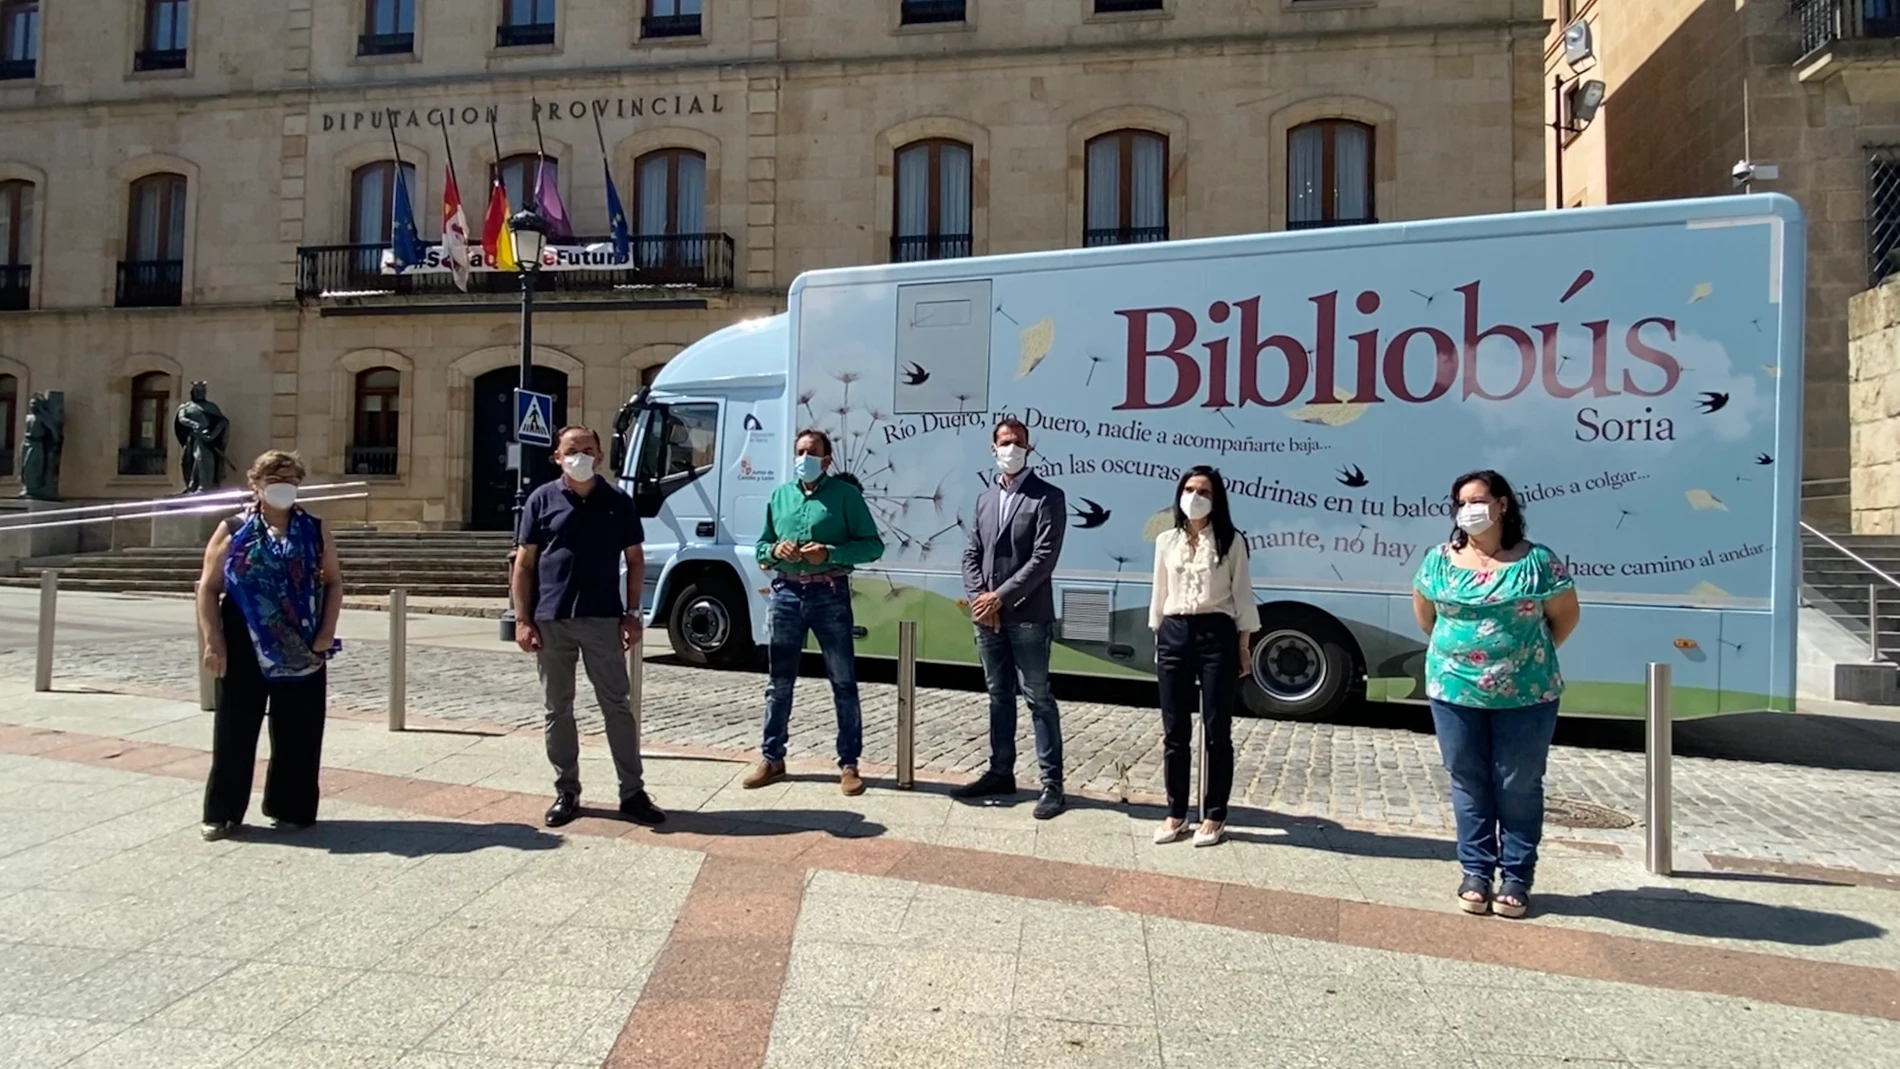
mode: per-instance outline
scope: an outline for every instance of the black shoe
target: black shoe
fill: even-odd
[[[975,781],[964,786],[953,789],[950,793],[952,798],[963,799],[971,799],[999,795],[1015,794],[1017,787],[1013,774],[1001,773],[991,771],[985,773]]]
[[[1038,820],[1049,820],[1063,811],[1066,807],[1066,798],[1060,786],[1044,786],[1033,812],[1034,818]]]
[[[653,804],[646,792],[642,791],[637,794],[621,802],[618,809],[622,816],[635,823],[650,826],[662,824],[667,816]]]
[[[553,803],[546,812],[544,820],[545,825],[551,828],[564,826],[572,821],[578,815],[579,803],[579,795],[568,792],[560,792]]]

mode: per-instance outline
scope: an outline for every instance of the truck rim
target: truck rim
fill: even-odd
[[[722,602],[715,598],[702,595],[690,602],[682,616],[683,628],[687,642],[695,649],[703,653],[716,652],[728,642],[731,631],[731,616]]]
[[[1256,683],[1277,700],[1293,703],[1309,700],[1326,686],[1328,672],[1326,659],[1317,642],[1302,631],[1281,630],[1269,633],[1254,645],[1252,672]]]

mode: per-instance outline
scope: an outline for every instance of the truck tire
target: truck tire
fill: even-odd
[[[1329,615],[1304,606],[1282,605],[1262,609],[1262,629],[1254,637],[1250,670],[1241,687],[1241,699],[1247,713],[1255,716],[1282,719],[1317,719],[1338,711],[1356,691],[1354,646],[1349,632]]]
[[[754,648],[745,594],[730,580],[715,574],[705,574],[690,580],[673,601],[667,620],[668,639],[675,655],[686,664],[697,666],[729,667],[744,663],[750,656]]]

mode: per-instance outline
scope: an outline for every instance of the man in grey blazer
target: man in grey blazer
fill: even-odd
[[[1033,816],[1048,820],[1064,809],[1062,743],[1059,712],[1049,684],[1055,613],[1051,581],[1062,546],[1068,516],[1063,492],[1028,469],[1029,435],[1024,423],[1006,417],[993,430],[993,446],[998,476],[976,501],[975,519],[963,559],[963,572],[990,704],[990,767],[980,778],[952,792],[953,797],[969,799],[1014,793],[1019,690],[1030,708],[1042,788]]]

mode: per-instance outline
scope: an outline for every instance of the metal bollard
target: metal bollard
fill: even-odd
[[[404,588],[391,589],[389,597],[389,662],[388,731],[399,732],[406,728],[406,648],[407,592]]]
[[[1651,662],[1648,666],[1646,684],[1646,864],[1650,873],[1666,876],[1673,874],[1673,847],[1672,830],[1673,804],[1671,763],[1673,750],[1671,700],[1672,667],[1668,664]]]
[[[36,661],[34,686],[35,692],[49,692],[52,686],[58,576],[56,569],[46,569],[41,574]]]
[[[629,694],[629,705],[634,725],[636,750],[640,745],[643,734],[644,640],[645,633],[643,629],[640,636],[626,653]]]
[[[896,785],[901,791],[914,789],[915,750],[917,623],[911,620],[899,621],[897,644],[898,666],[897,670]]]
[[[199,647],[195,652],[198,659],[199,673],[199,699],[201,711],[215,712],[217,706],[216,697],[217,678],[204,664],[203,651],[207,638],[201,623],[197,627]],[[193,597],[194,617],[197,617],[197,600],[200,586],[199,582],[194,582]]]
[[[1873,663],[1881,662],[1880,639],[1880,592],[1877,584],[1868,584],[1869,612],[1868,619],[1869,660]]]

